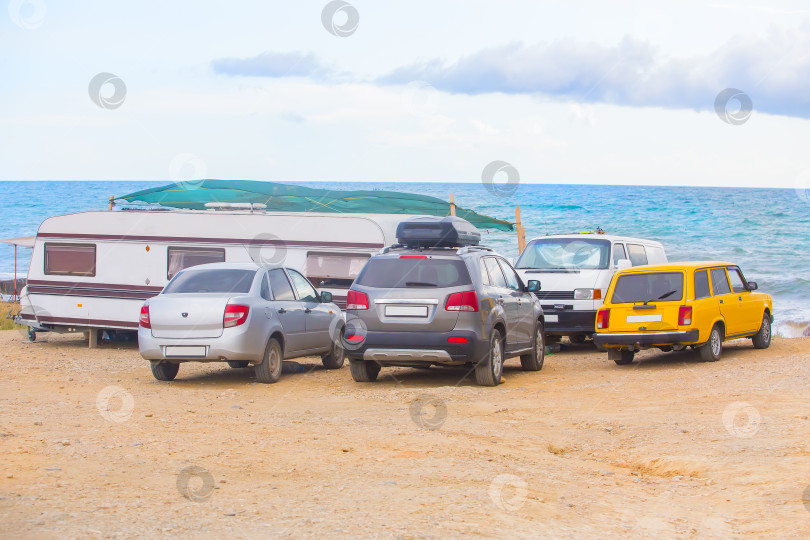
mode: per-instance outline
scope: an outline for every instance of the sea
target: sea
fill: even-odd
[[[758,282],[760,289],[774,297],[775,333],[784,337],[810,336],[810,196],[802,190],[739,188],[529,184],[496,185],[433,182],[361,183],[293,182],[298,185],[338,190],[351,189],[381,189],[429,195],[448,200],[452,193],[457,205],[484,214],[511,221],[515,220],[515,209],[519,205],[527,239],[545,234],[590,231],[599,227],[608,233],[662,241],[671,261],[717,259],[738,263],[748,280]],[[143,189],[163,185],[170,182],[122,181],[0,181],[0,238],[33,236],[44,219],[51,216],[82,211],[107,209],[110,196],[118,197]],[[516,233],[489,231],[483,234],[483,242],[508,257],[518,256]],[[14,248],[0,244],[0,279],[10,279],[14,268]],[[30,261],[30,249],[18,248],[18,272],[25,275]]]

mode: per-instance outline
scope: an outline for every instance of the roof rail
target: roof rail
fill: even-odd
[[[494,249],[484,246],[465,246],[458,249],[456,253],[460,255],[468,253],[472,251],[485,251],[494,252]]]

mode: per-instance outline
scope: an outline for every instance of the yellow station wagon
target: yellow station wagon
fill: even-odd
[[[758,284],[746,281],[738,266],[725,262],[681,262],[655,266],[640,266],[617,272],[609,287],[603,307],[597,311],[595,344],[607,348],[610,359],[621,365],[632,363],[636,351],[656,347],[664,351],[681,350],[688,346],[698,349],[703,361],[716,361],[721,357],[723,341],[740,338],[752,338],[754,347],[764,349],[770,345],[773,314],[771,295],[756,292]]]

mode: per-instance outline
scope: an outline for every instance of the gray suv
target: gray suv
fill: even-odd
[[[500,383],[504,359],[519,355],[523,370],[536,371],[543,367],[545,347],[543,311],[533,292],[540,290],[540,282],[532,280],[526,285],[507,261],[489,248],[477,246],[480,235],[471,224],[459,218],[430,218],[424,217],[401,223],[397,232],[398,243],[370,259],[352,285],[347,296],[345,346],[354,380],[360,382],[375,381],[382,366],[427,367],[431,365],[474,365],[477,384],[493,386]]]

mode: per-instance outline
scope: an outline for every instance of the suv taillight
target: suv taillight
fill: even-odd
[[[607,329],[609,325],[610,309],[603,309],[598,311],[597,315],[596,326],[597,329]]]
[[[249,312],[249,306],[232,304],[228,304],[225,308],[223,322],[223,327],[228,328],[238,326],[246,322]]]
[[[477,296],[475,291],[467,291],[449,294],[444,310],[451,311],[461,311],[478,312],[478,303]]]
[[[149,309],[148,305],[143,305],[140,310],[139,323],[140,326],[147,329],[151,329],[151,323],[150,318]]]
[[[678,316],[678,325],[682,326],[687,325],[692,325],[692,306],[680,306]]]
[[[369,307],[369,302],[368,297],[365,293],[353,290],[350,289],[347,294],[346,307],[347,310],[367,310]]]

